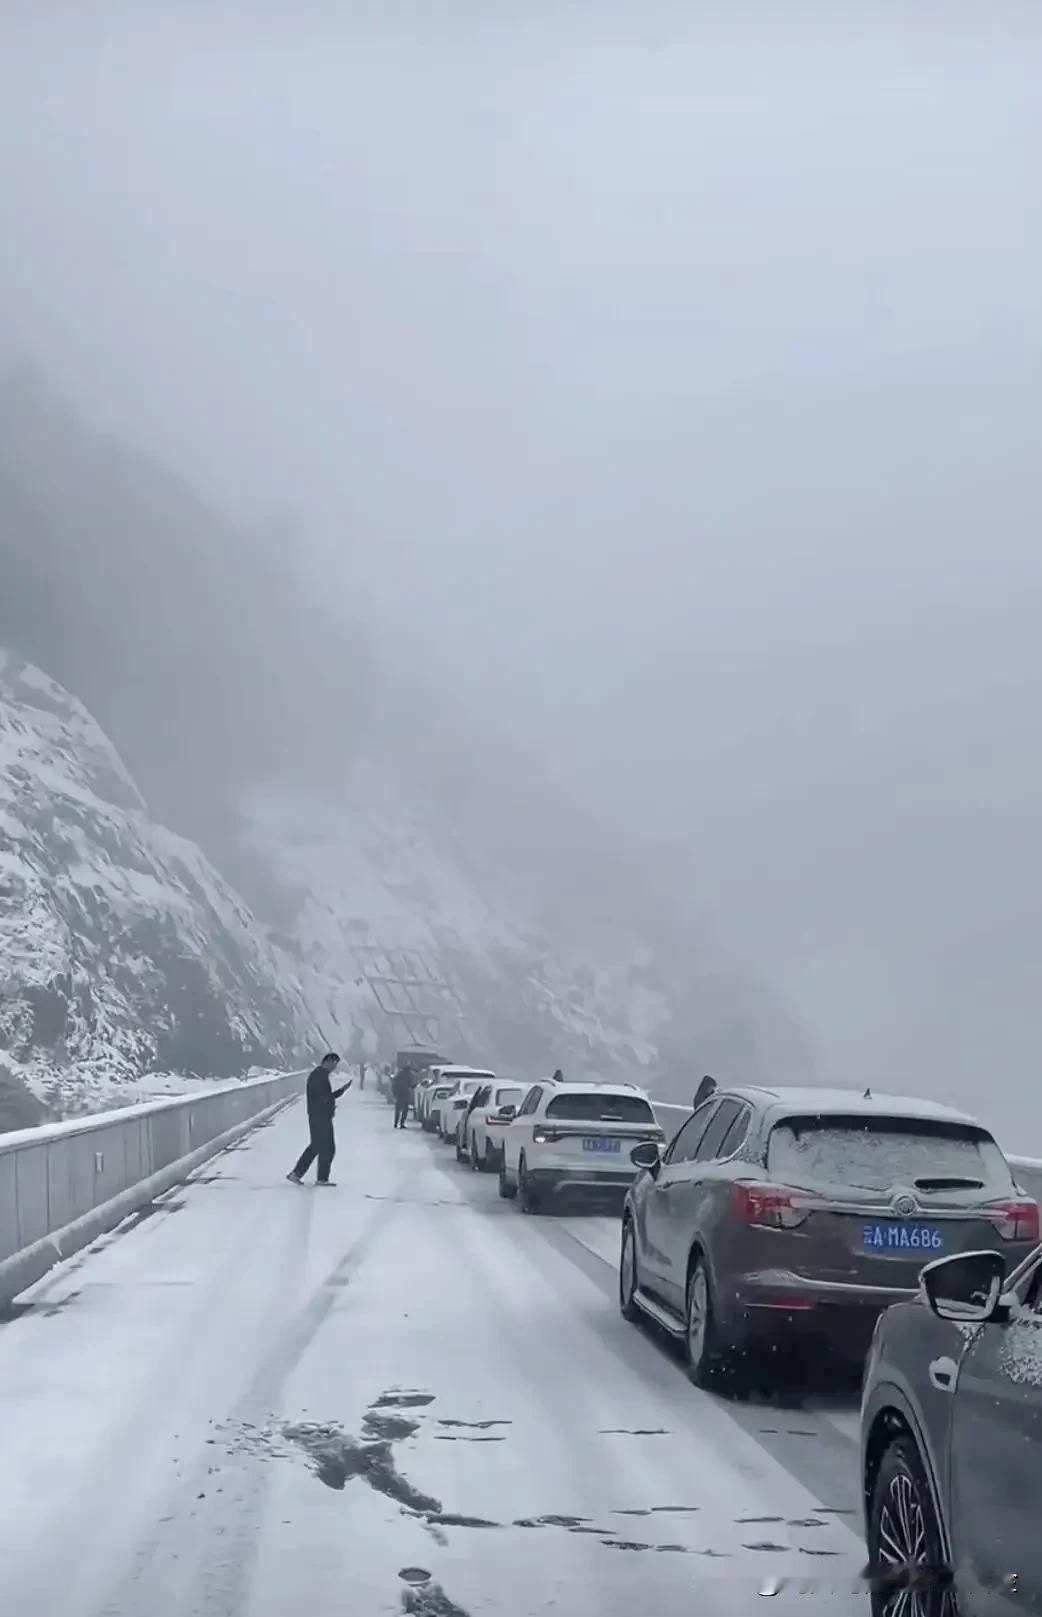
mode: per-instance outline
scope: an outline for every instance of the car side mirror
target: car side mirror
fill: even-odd
[[[660,1145],[653,1141],[645,1141],[635,1146],[630,1153],[631,1164],[640,1169],[645,1170],[656,1176],[660,1168],[662,1159],[662,1151]]]
[[[508,1120],[513,1120],[517,1115],[517,1107],[511,1104],[501,1108],[499,1115]]]
[[[994,1320],[999,1316],[1006,1265],[1002,1256],[996,1251],[980,1251],[954,1255],[936,1260],[924,1267],[920,1276],[920,1284],[930,1307],[938,1317],[957,1323],[984,1323]]]

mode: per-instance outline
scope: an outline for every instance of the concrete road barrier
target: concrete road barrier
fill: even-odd
[[[303,1073],[297,1073],[219,1085],[204,1094],[165,1100],[13,1133],[0,1134],[0,1308],[7,1304],[47,1271],[187,1177],[212,1156],[301,1094]]]

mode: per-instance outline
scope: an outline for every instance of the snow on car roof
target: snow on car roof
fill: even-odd
[[[470,1067],[453,1065],[437,1068],[440,1078],[454,1077],[465,1078],[479,1078],[489,1080],[495,1080],[496,1074],[488,1069],[478,1069]]]
[[[925,1121],[943,1121],[980,1126],[974,1117],[940,1102],[880,1092],[830,1087],[796,1086],[790,1087],[743,1086],[727,1089],[726,1093],[742,1096],[762,1105],[766,1098],[774,1110],[796,1113],[827,1113],[869,1117],[873,1116],[902,1117]]]
[[[593,1081],[586,1082],[559,1082],[553,1085],[556,1094],[567,1093],[589,1093],[624,1096],[635,1096],[645,1099],[649,1099],[646,1091],[629,1084],[606,1084]],[[541,1079],[542,1084],[550,1081]]]

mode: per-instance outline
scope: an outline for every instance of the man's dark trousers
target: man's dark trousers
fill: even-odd
[[[408,1098],[397,1099],[395,1103],[394,1128],[405,1128],[410,1106],[410,1102]]]
[[[317,1178],[320,1183],[329,1181],[331,1165],[336,1151],[333,1118],[331,1114],[309,1113],[310,1141],[295,1165],[293,1172],[297,1177],[303,1177],[317,1156]]]

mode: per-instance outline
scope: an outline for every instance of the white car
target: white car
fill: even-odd
[[[416,1118],[425,1127],[430,1102],[441,1068],[435,1067],[429,1069],[421,1075],[414,1089],[413,1096],[413,1107]]]
[[[666,1142],[647,1094],[633,1086],[589,1083],[537,1083],[532,1086],[517,1113],[503,1133],[503,1153],[500,1160],[499,1193],[506,1200],[519,1195],[523,1211],[536,1213],[547,1199],[565,1190],[603,1195],[614,1190],[621,1196],[640,1171],[631,1161],[631,1151],[645,1141]]]
[[[414,1111],[417,1119],[428,1131],[436,1128],[430,1116],[431,1108],[435,1090],[440,1086],[451,1088],[455,1079],[451,1076],[442,1081],[442,1072],[454,1073],[459,1070],[454,1064],[445,1063],[428,1068],[414,1092]]]
[[[459,1067],[443,1068],[433,1090],[429,1106],[428,1123],[431,1132],[436,1132],[444,1141],[455,1141],[457,1125],[466,1111],[474,1092],[486,1083],[495,1080],[495,1074],[487,1070]]]
[[[522,1105],[529,1086],[518,1082],[498,1081],[483,1086],[475,1095],[465,1116],[457,1142],[457,1160],[468,1159],[474,1171],[492,1171],[497,1168],[502,1150],[502,1138],[513,1117]]]

